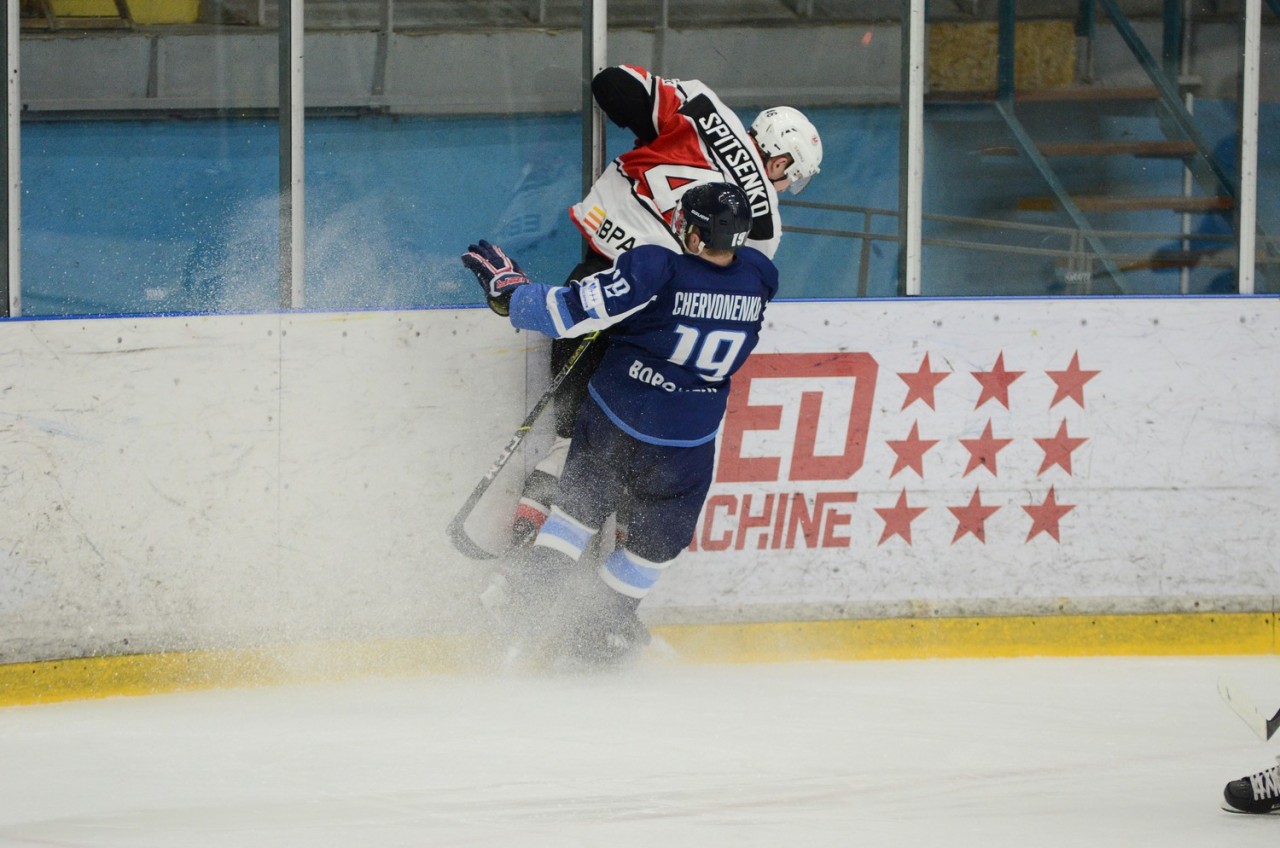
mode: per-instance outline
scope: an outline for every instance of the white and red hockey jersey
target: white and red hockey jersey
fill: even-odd
[[[584,199],[569,209],[571,218],[596,251],[610,259],[639,244],[658,244],[679,252],[682,248],[668,227],[682,193],[695,184],[720,181],[736,183],[751,199],[753,222],[746,244],[773,258],[782,232],[777,193],[766,175],[762,156],[739,118],[702,82],[663,79],[635,65],[605,69],[592,80],[593,95],[612,122],[635,132],[638,145],[610,162]]]

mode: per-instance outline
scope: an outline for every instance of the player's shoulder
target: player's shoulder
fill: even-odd
[[[736,256],[745,263],[769,275],[777,277],[777,269],[772,259],[760,250],[750,246],[744,246],[737,249]]]
[[[760,250],[749,245],[745,245],[736,249],[736,255],[753,264],[773,265],[772,260]]]
[[[771,259],[762,252],[752,247],[744,246],[736,250],[736,258],[747,268],[751,269],[770,292],[776,292],[779,285],[779,275],[777,267]]]
[[[630,257],[629,261],[633,262],[654,263],[667,263],[677,258],[680,254],[665,246],[657,244],[648,243],[638,245],[624,252],[620,257]]]
[[[664,246],[655,244],[640,244],[622,253],[616,261],[615,266],[622,273],[631,277],[665,278],[669,275],[680,257],[678,253]]]

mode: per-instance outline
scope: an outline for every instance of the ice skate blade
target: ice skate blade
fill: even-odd
[[[1223,811],[1234,814],[1249,816],[1257,816],[1280,815],[1280,808],[1278,808],[1263,812],[1256,812],[1243,810],[1233,807],[1224,800],[1220,802],[1220,807]]]

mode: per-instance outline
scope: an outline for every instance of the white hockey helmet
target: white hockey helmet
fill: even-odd
[[[759,114],[752,123],[750,130],[762,152],[769,157],[790,155],[792,162],[786,171],[786,176],[791,182],[788,190],[793,194],[798,194],[819,171],[823,153],[821,139],[815,127],[799,110],[790,107],[781,106],[767,109]]]

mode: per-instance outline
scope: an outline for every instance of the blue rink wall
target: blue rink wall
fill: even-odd
[[[22,127],[22,279],[24,314],[34,316],[271,310],[277,304],[277,127],[272,121],[233,120],[29,122]],[[477,237],[501,242],[539,279],[558,283],[575,263],[582,247],[565,211],[580,195],[578,115],[495,118],[311,118],[306,124],[306,305],[325,309],[430,307],[477,303],[469,282],[458,273],[456,257]],[[1045,193],[1038,177],[1019,160],[977,156],[975,150],[1000,139],[1000,125],[988,105],[946,107],[933,111],[927,141],[926,213],[1012,215],[1012,197]],[[894,107],[808,109],[824,136],[824,170],[799,200],[896,210],[898,202],[898,110]],[[925,247],[925,295],[1035,295],[1053,292],[1056,281],[1053,259]],[[787,298],[854,297],[861,240],[791,232],[777,255]],[[1263,105],[1260,222],[1279,222],[1276,165],[1280,160],[1280,108]],[[887,239],[871,241],[866,295],[893,296],[896,291],[896,220],[879,214],[869,228]],[[832,230],[863,230],[862,216],[793,207],[783,210],[786,224]],[[1109,174],[1117,192],[1175,177],[1167,165],[1128,159]],[[1212,144],[1221,142],[1233,120],[1218,103],[1201,102],[1197,113]],[[1132,274],[1136,293],[1178,294],[1177,272]],[[1160,212],[1127,228],[1175,230],[1172,216]],[[969,237],[942,225],[926,223],[925,237]],[[631,143],[627,133],[610,126],[611,155]],[[1203,291],[1213,280],[1207,269],[1196,272],[1191,291]],[[1055,224],[1044,215],[1021,219]]]

